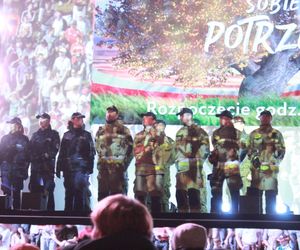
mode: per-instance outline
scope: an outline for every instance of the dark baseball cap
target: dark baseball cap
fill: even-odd
[[[50,121],[50,115],[46,113],[41,113],[43,114],[39,114],[35,117],[38,119],[42,118],[43,119],[49,119]]]
[[[12,124],[18,124],[22,125],[22,122],[20,118],[16,117],[12,118],[11,120],[7,121],[7,123]]]
[[[270,111],[266,110],[265,110],[261,112],[260,115],[260,116],[265,115],[273,117],[272,116],[272,115]]]
[[[233,118],[233,116],[230,111],[226,110],[222,111],[220,114],[216,114],[216,117],[227,117],[231,119]]]
[[[110,111],[114,112],[119,113],[118,109],[113,105],[109,107],[108,106],[106,110],[109,111]]]
[[[187,108],[182,108],[179,113],[176,114],[176,116],[180,115],[180,116],[184,114],[184,113],[188,113],[193,115],[193,111],[191,109]]]
[[[148,116],[152,116],[154,120],[155,119],[156,121],[156,115],[152,112],[148,112],[140,114],[140,117]]]
[[[72,114],[71,119],[78,118],[85,118],[85,115],[84,115],[79,112],[76,112]]]
[[[160,124],[158,123],[164,124],[164,126],[166,126],[166,122],[163,120],[156,120],[156,124]]]

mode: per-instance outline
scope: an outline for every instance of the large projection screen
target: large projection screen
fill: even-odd
[[[38,129],[37,113],[48,112],[51,116],[52,127],[63,134],[72,113],[78,111],[86,115],[86,128],[95,134],[100,124],[104,124],[106,108],[115,104],[120,111],[123,121],[130,129],[132,136],[142,130],[140,113],[151,111],[167,123],[166,134],[174,139],[181,125],[176,113],[183,107],[190,107],[194,113],[195,122],[201,125],[211,135],[220,123],[214,115],[228,108],[233,114],[243,116],[246,122],[245,132],[249,133],[259,125],[258,114],[266,108],[273,114],[273,126],[282,132],[286,145],[286,154],[280,166],[278,204],[287,205],[296,214],[300,214],[300,176],[298,168],[300,144],[299,124],[300,108],[299,97],[300,93],[299,6],[296,1],[269,1],[265,0],[231,1],[216,0],[204,1],[173,1],[169,0],[147,1],[98,0],[94,1],[75,0],[71,1],[15,0],[4,0],[0,14],[1,54],[0,137],[8,132],[6,121],[17,115],[22,119],[26,133],[29,137]],[[63,179],[56,179],[55,197],[57,210],[62,210],[64,205]],[[97,172],[95,159],[94,173],[91,177],[92,205],[97,201]],[[133,196],[134,159],[128,169],[129,182],[128,195]],[[175,166],[171,166],[171,202],[175,203]],[[211,165],[207,161],[203,167],[207,176],[211,171]],[[206,187],[208,205],[210,197],[210,188],[207,182]],[[224,191],[224,202],[229,198]]]

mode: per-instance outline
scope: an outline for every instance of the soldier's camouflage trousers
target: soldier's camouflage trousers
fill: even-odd
[[[152,174],[150,175],[136,175],[136,178],[134,182],[134,188],[135,198],[139,200],[141,203],[145,204],[146,202],[147,195],[149,195],[151,200],[151,211],[154,212],[161,212],[162,208],[162,201],[164,186],[164,175],[160,174]]]
[[[226,181],[230,192],[231,198],[231,212],[233,213],[237,213],[238,211],[239,199],[240,194],[238,193],[242,186],[242,180],[240,175],[238,174],[230,176],[225,176],[224,169],[220,168],[219,167],[218,171],[213,170],[213,172],[209,177],[211,189],[212,196],[211,201],[211,212],[214,213],[221,213],[222,211],[222,203],[223,187],[223,183],[226,178]]]
[[[162,200],[163,204],[163,212],[169,212],[169,200],[171,195],[170,190],[171,183],[170,182],[170,176],[166,177],[166,173],[165,175],[164,182],[164,187],[163,202]]]
[[[110,164],[108,165],[101,165],[100,168],[98,175],[98,201],[110,195],[116,194],[119,193],[123,193],[125,189],[125,181],[124,168],[121,164],[116,165]]]
[[[200,212],[201,210],[200,193],[200,189],[203,185],[203,181],[200,170],[200,164],[196,161],[194,165],[192,162],[189,162],[188,170],[186,171],[178,172],[176,176],[176,196],[177,204],[179,212]],[[181,163],[176,163],[179,165]]]

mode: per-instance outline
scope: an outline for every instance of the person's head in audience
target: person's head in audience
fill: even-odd
[[[91,235],[93,239],[96,239],[115,234],[128,231],[143,235],[149,239],[151,238],[153,226],[152,217],[148,211],[146,207],[136,200],[120,194],[107,197],[99,202],[96,207],[91,214],[91,219],[93,223],[94,227]]]
[[[185,223],[175,228],[171,240],[171,245],[173,250],[201,250],[205,249],[207,240],[207,236],[206,229],[202,226],[192,223]]]
[[[40,249],[36,246],[28,243],[22,243],[24,244],[20,244],[14,245],[14,246],[9,249],[11,250],[38,250]]]

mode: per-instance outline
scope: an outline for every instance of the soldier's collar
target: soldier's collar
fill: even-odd
[[[188,125],[184,123],[183,126],[186,127],[190,127],[196,124],[193,122],[189,125]]]
[[[266,125],[260,125],[260,129],[264,130],[267,129],[272,129],[272,125],[270,124]]]
[[[111,121],[106,120],[106,123],[109,124],[113,124],[118,122],[118,119]]]

